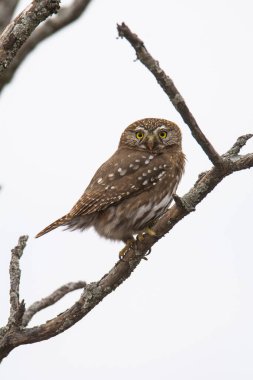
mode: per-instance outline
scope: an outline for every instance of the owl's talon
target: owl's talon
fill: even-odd
[[[145,233],[150,236],[153,237],[157,237],[157,234],[156,233],[152,228],[148,227],[146,228],[145,229]]]
[[[139,241],[143,241],[144,239],[145,233],[142,233],[138,234],[136,238],[138,242]]]
[[[125,246],[119,253],[119,258],[121,261],[125,261],[124,258],[127,253],[129,249],[133,248],[133,246],[135,242],[133,239],[129,239],[129,241],[128,239]]]
[[[145,255],[145,257],[149,255],[150,255],[151,251],[151,249],[150,247]],[[146,259],[147,261],[147,258]]]

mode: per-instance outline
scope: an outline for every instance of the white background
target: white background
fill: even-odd
[[[134,62],[135,53],[126,41],[117,39],[116,24],[123,21],[144,40],[147,48],[175,82],[202,129],[220,153],[227,151],[239,136],[253,131],[252,89],[253,85],[253,7],[251,1],[145,0],[94,0],[85,14],[77,22],[40,45],[21,67],[12,83],[1,96],[0,181],[3,188],[0,194],[0,279],[1,323],[5,324],[8,313],[8,268],[11,250],[21,234],[29,234],[30,238],[21,262],[22,270],[21,296],[28,304],[45,296],[64,283],[77,280],[96,281],[115,264],[122,244],[104,240],[91,230],[82,233],[57,230],[37,240],[35,234],[55,219],[67,212],[82,193],[98,166],[115,151],[121,133],[128,124],[142,117],[159,117],[171,119],[180,125],[183,133],[183,145],[187,158],[186,172],[178,190],[179,196],[188,191],[201,171],[208,169],[211,165],[191,135],[188,129],[152,76],[139,62]],[[252,241],[253,186],[252,171],[247,170],[228,177],[198,206],[196,211],[179,223],[174,230],[154,247],[148,261],[141,264],[128,281],[110,295],[79,323],[69,330],[49,341],[17,348],[3,361],[0,371],[1,379],[87,379],[91,380],[142,379],[148,380],[253,379],[253,374]],[[62,300],[58,305],[38,314],[31,326],[51,318],[73,303],[80,296],[78,291]],[[249,142],[243,152],[253,151],[253,142]],[[19,11],[29,2],[21,1]]]

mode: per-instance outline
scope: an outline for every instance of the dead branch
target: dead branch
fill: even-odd
[[[214,165],[222,165],[222,160],[220,156],[201,130],[185,102],[182,96],[169,76],[161,69],[158,61],[153,58],[146,48],[142,40],[135,34],[131,31],[125,23],[120,24],[122,25],[117,25],[119,37],[126,38],[135,50],[138,60],[140,60],[155,77],[157,81],[164,91],[169,97],[170,100],[185,122],[189,127],[193,136],[202,148]]]
[[[54,304],[64,297],[67,294],[75,290],[84,288],[86,286],[86,282],[82,281],[78,281],[80,282],[71,282],[64,285],[59,288],[52,293],[48,296],[40,300],[33,303],[30,307],[25,310],[22,321],[22,327],[26,327],[31,320],[34,315],[40,311]]]
[[[6,70],[17,53],[17,52],[37,26],[48,17],[58,11],[59,7],[60,0],[33,0],[31,4],[28,6],[5,28],[0,37],[0,75],[5,70]]]
[[[18,244],[12,251],[9,271],[10,279],[10,314],[8,322],[8,326],[12,327],[13,325],[16,326],[20,325],[22,318],[24,310],[24,303],[19,301],[19,293],[20,279],[21,273],[19,265],[19,261],[22,256],[24,250],[26,246],[26,243],[28,239],[28,236],[23,236],[19,238]]]
[[[238,157],[239,150],[230,150],[222,157],[226,157],[226,166],[221,168],[213,167],[202,176],[189,191],[164,214],[158,221],[153,228],[157,236],[144,235],[144,239],[140,240],[137,239],[134,247],[128,251],[124,258],[124,261],[118,261],[110,271],[97,282],[86,285],[79,299],[73,306],[54,318],[41,325],[30,328],[24,328],[30,320],[33,315],[42,309],[57,301],[55,294],[57,291],[45,299],[34,304],[24,313],[22,327],[18,330],[8,329],[8,326],[0,330],[0,360],[7,356],[11,350],[20,345],[33,343],[48,339],[61,333],[71,327],[81,319],[110,293],[114,290],[129,277],[136,267],[140,264],[141,260],[157,241],[172,229],[180,220],[193,211],[196,207],[214,188],[220,182],[227,176],[236,171],[242,170],[253,167],[253,153]],[[249,135],[240,137],[237,141],[247,141]],[[82,287],[86,283],[81,283]],[[241,143],[237,144],[238,147]]]
[[[241,149],[253,135],[240,136],[232,147],[224,155],[219,156],[195,123],[196,122],[182,99],[180,102],[176,102],[178,111],[187,120],[194,136],[214,165],[211,169],[201,174],[191,189],[182,197],[174,196],[175,203],[156,223],[152,228],[155,232],[156,236],[142,235],[142,239],[137,238],[133,247],[129,249],[123,260],[118,261],[112,269],[98,281],[86,285],[79,299],[68,309],[59,315],[43,324],[30,328],[26,327],[32,316],[40,310],[59,300],[59,289],[50,296],[32,305],[27,311],[21,310],[18,318],[14,318],[15,323],[8,324],[0,330],[0,360],[7,356],[16,346],[33,343],[48,339],[61,333],[71,327],[88,313],[100,302],[128,278],[156,242],[172,229],[179,221],[193,211],[200,202],[227,176],[237,171],[253,167],[253,154],[239,155]],[[12,266],[13,276],[13,284],[11,288],[14,295],[11,301],[11,310],[19,310],[20,306],[18,290],[20,277],[18,264]],[[181,96],[168,76],[163,72],[164,76],[172,83],[168,88],[166,80],[163,86],[175,103],[173,94]],[[19,243],[21,248],[16,248],[15,261],[19,260],[22,249],[22,239]],[[135,35],[130,32],[134,39],[139,42],[141,50],[144,43]],[[157,69],[162,70],[155,63]]]
[[[73,2],[68,6],[61,8],[55,17],[46,21],[46,22],[33,32],[29,38],[20,49],[8,68],[0,78],[0,92],[2,91],[6,84],[8,84],[12,79],[17,70],[28,55],[30,53],[38,46],[40,42],[51,36],[68,25],[72,23],[80,17],[84,12],[87,8],[91,1],[92,0],[73,0]]]

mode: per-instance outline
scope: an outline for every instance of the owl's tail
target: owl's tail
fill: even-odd
[[[64,225],[68,220],[68,215],[66,215],[62,217],[55,221],[38,233],[35,237],[36,238],[40,237],[45,234],[51,231],[60,226]]]

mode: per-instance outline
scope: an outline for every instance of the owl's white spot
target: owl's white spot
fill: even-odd
[[[115,186],[111,186],[111,189],[115,189],[116,187]]]
[[[129,159],[131,156],[129,153],[128,155]]]
[[[138,177],[138,180],[142,180],[142,177]]]
[[[142,155],[142,158],[146,159],[146,156],[144,155]]]
[[[135,159],[135,162],[140,162],[140,160],[139,159]]]
[[[151,182],[155,181],[155,178],[153,177],[151,177]]]
[[[121,176],[125,175],[127,171],[127,169],[125,169],[119,168],[118,171],[119,172]]]
[[[148,180],[146,180],[142,183],[144,186],[148,184]]]
[[[136,166],[133,166],[134,171],[135,170],[139,169],[139,165],[134,165]]]
[[[159,180],[165,173],[165,171],[162,171],[158,176]]]
[[[108,190],[110,186],[108,184],[105,188],[105,190]]]
[[[119,201],[122,197],[120,194],[118,197]]]
[[[132,163],[128,166],[131,168],[134,166]]]
[[[111,173],[107,176],[111,178],[114,177],[114,173]]]
[[[148,173],[149,173],[153,172],[149,169],[148,168]]]
[[[153,170],[156,171],[157,169],[157,167],[154,167]]]
[[[148,160],[145,160],[145,164],[149,164],[150,160],[146,159]]]
[[[130,193],[131,192],[126,192],[126,195],[129,195]]]
[[[100,177],[97,181],[98,184],[102,182],[104,180],[101,178]]]
[[[162,166],[165,168],[168,166],[165,164]]]
[[[156,185],[156,182],[154,182],[153,185]]]
[[[152,155],[151,155],[149,156],[149,160],[151,160],[155,157]]]
[[[147,173],[144,172],[142,175],[143,176],[147,176]]]
[[[137,187],[134,185],[132,185],[131,188],[134,189]],[[140,178],[141,178],[141,177],[140,176]]]

